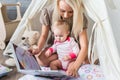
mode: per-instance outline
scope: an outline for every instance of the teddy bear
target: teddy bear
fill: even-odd
[[[24,49],[26,50],[30,48],[31,46],[35,46],[37,44],[40,34],[38,31],[25,31],[22,36],[19,44],[18,45]],[[11,66],[15,66],[15,62],[13,58],[12,57],[8,59],[5,61],[5,63],[6,65]]]
[[[19,43],[19,47],[20,46],[25,49],[27,49],[34,45],[36,45],[38,41],[40,34],[38,31],[25,31],[21,38],[21,42]]]

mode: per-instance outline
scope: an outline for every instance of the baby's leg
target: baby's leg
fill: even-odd
[[[51,62],[50,65],[51,70],[58,70],[62,68],[62,66],[60,60],[55,60]]]
[[[37,62],[38,62],[40,66],[49,66],[50,62],[55,61],[53,60],[57,60],[57,54],[54,54],[49,57],[47,57],[46,58],[45,53],[47,49],[44,50],[40,53],[36,55],[35,56],[37,60]]]

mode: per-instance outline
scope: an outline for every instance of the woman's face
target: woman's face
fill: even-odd
[[[60,0],[59,4],[60,14],[62,17],[62,18],[66,20],[67,19],[71,18],[73,15],[73,11],[71,7],[64,1],[66,0]]]

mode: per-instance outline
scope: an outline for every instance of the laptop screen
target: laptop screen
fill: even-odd
[[[17,44],[12,43],[13,45],[13,46],[15,57],[17,64],[16,63],[17,67],[21,68],[19,69],[32,70],[40,70],[40,67],[36,60],[34,56],[32,55],[31,54],[29,51],[25,50],[19,46],[15,45]]]
[[[66,75],[65,71],[61,71],[60,69],[60,71],[56,70],[51,70],[45,67],[38,66],[40,65],[38,64],[36,58],[32,55],[30,55],[30,52],[17,45],[13,43],[12,44],[13,48],[14,52],[13,52],[16,64],[18,71],[23,73],[26,74],[36,75],[45,76],[53,76],[51,77],[56,76],[61,77],[62,76],[66,76]]]

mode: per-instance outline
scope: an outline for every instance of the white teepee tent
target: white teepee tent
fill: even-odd
[[[107,80],[119,80],[120,78],[120,66],[119,61],[120,63],[119,49],[120,45],[119,44],[119,40],[118,42],[119,35],[117,34],[120,28],[119,27],[120,23],[118,22],[120,17],[120,1],[118,0],[87,0],[83,0],[84,2],[85,7],[89,16],[95,23],[93,27],[93,28],[90,40],[89,49],[89,56],[92,49],[92,51],[91,61],[92,63],[94,59],[93,59],[95,54],[99,54],[98,55],[100,62],[101,67],[105,75],[106,79]]]
[[[120,80],[120,66],[119,62],[120,62],[119,50],[120,44],[119,40],[120,38],[118,34],[120,27],[119,29],[120,22],[119,24],[120,16],[120,1],[118,0],[83,0],[83,2],[85,6],[85,8],[89,17],[95,22],[93,27],[92,30],[92,31],[89,44],[89,55],[92,49],[91,62],[93,63],[95,56],[93,55],[97,54],[99,58],[100,62],[100,64],[105,75],[106,79],[107,80]],[[15,41],[13,42],[19,43],[20,41],[20,39],[25,30],[40,30],[40,26],[39,17],[41,9],[46,5],[48,5],[54,1],[55,0],[32,0],[32,1],[23,18],[18,26],[17,30],[15,32],[10,41]],[[11,47],[10,42],[3,53],[6,54],[6,51],[10,49]]]

